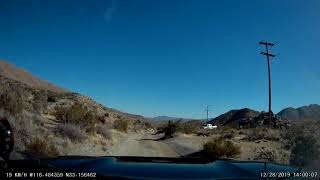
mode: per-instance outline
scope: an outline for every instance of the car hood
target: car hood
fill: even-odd
[[[156,158],[134,157],[62,157],[56,159],[46,160],[46,162],[49,166],[66,171],[75,172],[95,172],[98,176],[105,177],[109,177],[129,179],[199,179],[197,180],[206,179],[237,179],[241,178],[246,179],[261,179],[261,172],[288,172],[293,173],[299,171],[300,169],[291,166],[260,162],[248,161],[218,160],[211,162],[205,160],[193,159],[169,158]]]

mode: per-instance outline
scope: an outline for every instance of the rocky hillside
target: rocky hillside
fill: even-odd
[[[55,110],[56,107],[70,107],[75,104],[80,104],[86,108],[90,111],[95,112],[99,116],[103,116],[109,113],[109,120],[122,118],[123,119],[135,120],[136,119],[143,119],[143,116],[135,115],[130,114],[121,112],[117,110],[105,107],[101,104],[96,102],[89,97],[83,96],[77,93],[73,93],[65,90],[44,80],[42,80],[36,77],[24,70],[8,63],[4,61],[0,61],[0,85],[1,95],[6,93],[6,98],[10,98],[10,94],[17,101],[21,100],[21,108],[31,112],[35,112],[46,115],[47,114],[52,114]]]
[[[37,156],[77,155],[87,155],[91,154],[96,155],[106,155],[106,147],[113,142],[112,138],[113,134],[126,133],[129,131],[137,131],[149,128],[151,126],[147,120],[142,116],[125,113],[111,108],[108,108],[88,97],[66,91],[39,79],[24,71],[16,68],[7,63],[1,63],[0,76],[0,117],[6,117],[14,129],[16,142],[14,158],[24,158],[28,155]],[[75,147],[82,147],[85,149],[79,148]]]
[[[0,60],[0,75],[9,79],[10,79],[29,85],[29,86],[37,89],[48,90],[56,92],[66,92],[68,91],[64,89],[54,85],[44,80],[42,80],[34,76],[25,70],[20,68],[18,68],[11,64],[5,61]]]
[[[309,120],[320,120],[320,105],[316,104],[312,104],[310,105],[297,108],[292,108],[292,107],[284,109],[285,110],[280,111],[277,115],[285,119],[296,121]]]
[[[221,125],[226,125],[235,122],[242,121],[240,120],[252,119],[258,116],[259,116],[260,113],[259,112],[248,108],[244,108],[244,109],[237,110],[233,110],[229,111],[228,112],[217,117],[210,121],[208,122],[211,123]]]

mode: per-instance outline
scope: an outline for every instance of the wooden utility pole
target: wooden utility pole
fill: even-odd
[[[268,74],[269,90],[269,120],[268,124],[270,125],[270,124],[272,120],[272,114],[271,116],[272,108],[272,102],[271,98],[272,96],[271,79],[271,75],[270,68],[271,70],[270,63],[270,57],[272,58],[276,56],[272,54],[268,51],[270,51],[269,47],[272,47],[276,44],[265,41],[260,41],[259,44],[265,46],[266,52],[261,52],[260,54],[264,55],[265,57],[266,55],[268,67]]]

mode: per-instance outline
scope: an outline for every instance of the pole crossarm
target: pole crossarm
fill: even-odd
[[[264,41],[260,41],[259,44],[261,45],[274,46],[276,44],[268,42]]]
[[[273,57],[277,56],[270,53],[262,52],[261,52],[260,54],[267,56]]]

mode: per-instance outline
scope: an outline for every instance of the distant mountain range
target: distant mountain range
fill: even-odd
[[[164,116],[159,116],[155,117],[152,117],[146,118],[153,121],[170,121],[168,120],[175,121],[179,120],[186,121],[194,121],[196,120],[203,121],[203,119],[199,119],[183,118],[176,117]]]
[[[311,104],[311,105],[295,108],[290,107],[282,110],[279,113],[275,114],[283,119],[286,119],[292,121],[313,120],[320,120],[320,105],[316,104]],[[214,123],[222,125],[225,125],[230,123],[239,121],[243,119],[251,119],[256,117],[260,115],[261,112],[253,110],[248,108],[244,108],[244,109],[235,110],[231,110],[209,121],[208,123]],[[177,120],[181,119],[184,121],[188,121],[197,120],[206,121],[203,119],[197,119],[181,118],[165,116],[157,116],[159,117],[147,118],[154,121],[160,121]]]
[[[292,107],[284,109],[285,110],[280,111],[277,115],[281,117],[286,119],[295,121],[308,120],[320,120],[320,105],[316,104],[312,104],[310,105],[297,108],[292,108]]]
[[[284,109],[277,114],[275,114],[283,119],[286,119],[292,121],[316,120],[320,120],[320,105],[316,104],[312,104],[310,105],[297,108],[292,108],[292,107]],[[217,117],[208,122],[223,125],[229,124],[230,123],[239,121],[243,119],[252,119],[260,115],[260,112],[247,108],[243,108],[245,109],[236,110],[232,110]]]

